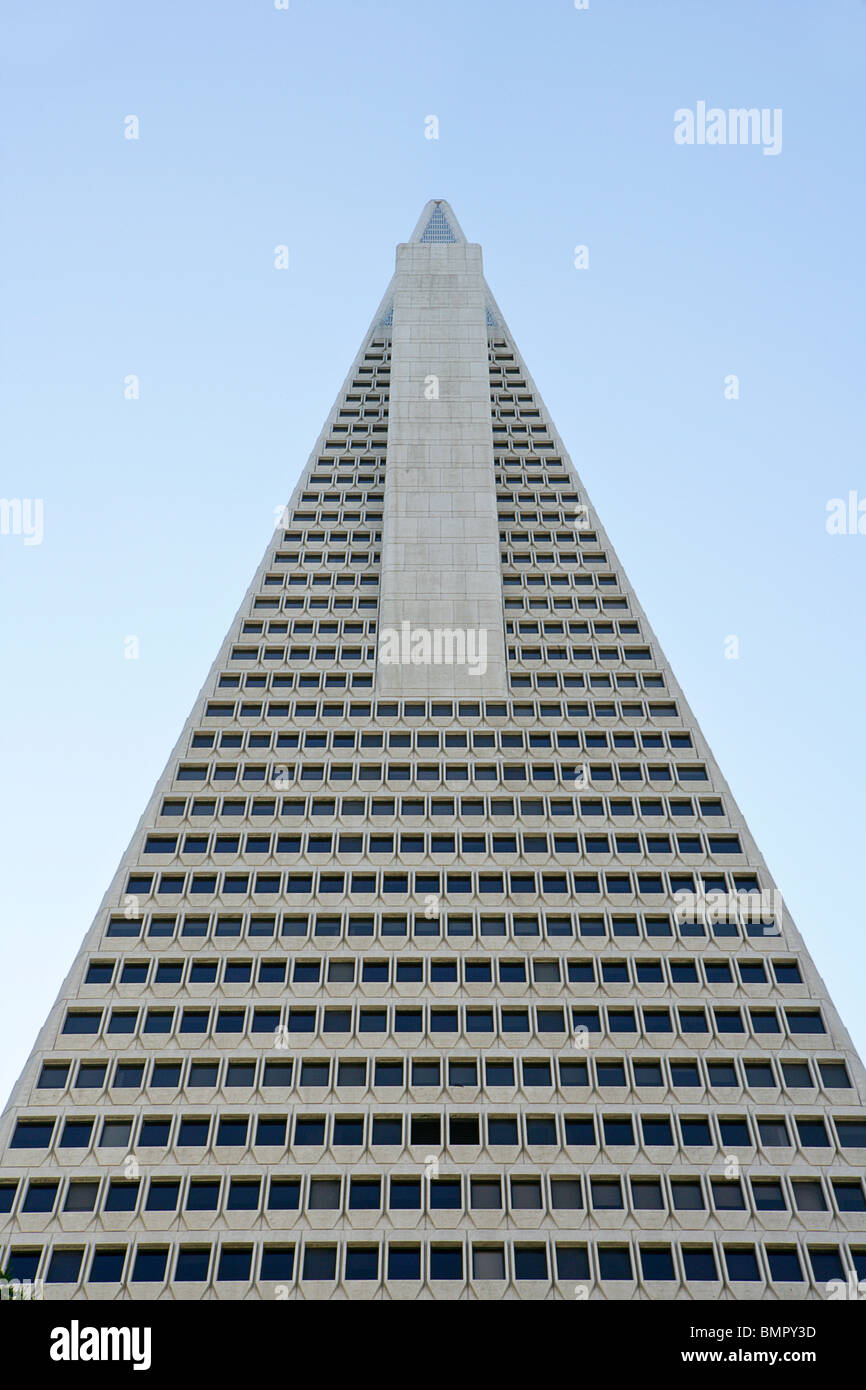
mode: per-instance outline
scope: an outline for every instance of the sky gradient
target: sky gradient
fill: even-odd
[[[3,459],[0,496],[43,501],[43,542],[0,533],[3,782],[0,938],[0,1094],[5,1101],[91,920],[306,459],[393,270],[395,243],[407,239],[427,198],[448,198],[470,240],[482,243],[486,276],[588,491],[861,1055],[866,1053],[866,955],[862,910],[866,536],[827,533],[827,502],[866,492],[863,453],[864,4],[860,0],[592,1],[585,12],[568,0],[439,0],[437,5],[256,0],[10,6],[2,71]],[[675,143],[675,111],[698,106],[782,110],[782,150]],[[289,247],[289,269],[275,269],[275,246]],[[138,637],[139,659],[123,658],[127,637]],[[589,267],[575,269],[575,246],[588,247]],[[739,400],[724,397],[729,375],[739,377]],[[140,399],[124,398],[128,377],[139,378]],[[139,139],[124,138],[127,117],[138,117]],[[739,659],[725,659],[728,637],[739,637]]]

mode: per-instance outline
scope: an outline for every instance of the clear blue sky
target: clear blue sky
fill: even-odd
[[[5,438],[0,496],[44,499],[44,543],[2,535],[2,917],[0,921],[0,1095],[8,1094],[271,534],[274,507],[287,500],[393,269],[394,243],[407,238],[427,198],[447,197],[470,239],[483,243],[488,281],[860,1052],[866,1051],[863,869],[865,537],[826,534],[826,501],[866,487],[863,448],[863,64],[866,6],[861,0],[592,0],[584,13],[569,0],[292,1],[286,13],[267,0],[151,0],[146,4],[41,2],[8,6],[2,80],[4,341],[2,399]],[[698,104],[783,109],[783,151],[674,144],[674,111]],[[290,246],[290,270],[273,269],[275,245]],[[141,400],[124,400],[124,377],[140,377]],[[724,400],[724,377],[740,377],[740,400]],[[140,660],[123,660],[124,637],[139,637]],[[590,247],[589,269],[573,268],[574,245]],[[740,637],[740,660],[724,660],[726,636]],[[439,116],[439,141],[424,139],[426,116]],[[126,116],[139,117],[140,139],[124,139]]]

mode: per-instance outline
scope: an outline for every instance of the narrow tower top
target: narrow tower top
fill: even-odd
[[[423,209],[410,239],[410,243],[463,243],[467,240],[448,202],[441,199],[429,200]]]

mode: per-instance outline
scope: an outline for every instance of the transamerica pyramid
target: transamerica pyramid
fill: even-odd
[[[866,1275],[866,1074],[586,494],[483,277],[481,247],[467,242],[448,203],[426,205],[335,405],[0,1121],[0,1264],[12,1288],[51,1298],[822,1299],[847,1296]]]

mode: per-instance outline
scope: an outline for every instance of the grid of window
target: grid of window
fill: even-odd
[[[496,1297],[507,1282],[572,1298],[579,1284],[603,1296],[795,1297],[866,1271],[865,1119],[860,1065],[507,333],[488,309],[491,420],[509,698],[378,700],[375,680],[394,310],[390,309],[364,345],[189,722],[27,1071],[0,1168],[0,1264],[9,1277],[70,1286],[233,1291],[393,1285],[399,1295],[426,1283],[446,1298],[463,1285]],[[454,242],[445,214],[436,208],[421,241]]]
[[[135,1244],[14,1245],[7,1257],[8,1278],[61,1286],[58,1296],[69,1296],[72,1288],[126,1283],[146,1298],[170,1282],[180,1294],[185,1286],[231,1286],[239,1295],[255,1280],[259,1285],[308,1286],[309,1291],[335,1286],[338,1282],[417,1287],[424,1283],[451,1298],[459,1285],[475,1286],[482,1292],[488,1285],[561,1285],[563,1297],[574,1297],[582,1285],[587,1296],[596,1285],[601,1296],[621,1296],[630,1289],[642,1289],[652,1296],[671,1297],[677,1284],[701,1297],[718,1296],[723,1289],[738,1297],[755,1297],[763,1288],[803,1298],[813,1289],[826,1296],[835,1284],[843,1286],[866,1277],[866,1247],[826,1243],[802,1244],[781,1240],[729,1242],[600,1239],[580,1242],[531,1239],[496,1240],[495,1236],[467,1241],[453,1234],[422,1241],[396,1233],[385,1243],[363,1237],[336,1242],[325,1229],[299,1243],[254,1242],[228,1236],[217,1245],[204,1238],[169,1244],[153,1237]]]

